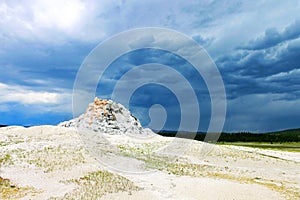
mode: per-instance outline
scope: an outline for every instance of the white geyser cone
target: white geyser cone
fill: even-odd
[[[93,103],[90,103],[85,113],[74,119],[60,123],[58,126],[67,127],[74,127],[80,129],[90,130],[96,132],[106,133],[115,135],[120,134],[154,134],[150,129],[143,129],[138,119],[131,114],[124,106],[111,100],[102,100],[96,97]]]

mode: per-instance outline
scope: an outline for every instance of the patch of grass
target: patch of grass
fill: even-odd
[[[85,151],[83,147],[65,148],[60,145],[58,146],[46,146],[39,149],[31,150],[27,150],[19,148],[8,151],[11,156],[11,162],[26,162],[30,164],[34,165],[43,169],[45,173],[51,172],[55,170],[65,170],[69,169],[74,166],[85,162],[85,156],[84,158]]]
[[[27,152],[27,155],[22,155],[22,157],[26,159],[29,164],[33,164],[37,166],[37,167],[44,168],[44,172],[46,173],[51,172],[55,170],[66,170],[74,166],[85,162],[84,154],[84,150],[82,147],[73,149],[70,149],[64,148],[60,145],[58,146],[51,146],[45,147],[42,149],[30,152]]]
[[[266,149],[283,151],[298,152],[300,152],[300,144],[299,142],[281,143],[274,143],[256,142],[221,142],[217,144],[223,145],[227,145],[242,146],[256,148]]]
[[[0,146],[6,146],[10,145],[17,144],[25,142],[24,139],[15,135],[5,135],[1,137],[0,140]]]
[[[4,146],[8,145],[7,142],[0,141],[0,146]]]
[[[11,155],[9,154],[7,154],[2,157],[0,157],[0,166],[7,164],[11,164],[12,162]]]
[[[59,198],[51,198],[51,200],[58,200],[65,199],[63,200],[92,199],[96,199],[108,193],[127,192],[131,193],[131,191],[136,191],[142,189],[132,184],[134,183],[122,176],[111,173],[107,171],[97,171],[89,173],[85,176],[78,179],[72,180],[67,181],[67,183],[76,183],[76,188],[72,192],[68,193],[63,197]]]
[[[24,142],[23,140],[11,140],[9,141],[5,141],[7,142],[1,141],[0,142],[0,146],[6,146],[10,145],[17,144]]]
[[[7,199],[9,200],[14,199],[18,199],[23,197],[29,195],[33,196],[41,192],[37,190],[32,187],[19,187],[11,183],[12,182],[8,179],[7,179],[0,177],[0,199]],[[14,163],[12,161],[12,158],[10,154],[6,154],[1,157],[0,158],[0,167],[4,165],[10,164]]]
[[[42,192],[35,189],[32,187],[19,187],[11,183],[9,179],[5,179],[1,177],[0,178],[0,199],[5,199],[9,200],[14,199],[18,199],[28,195],[33,196]]]

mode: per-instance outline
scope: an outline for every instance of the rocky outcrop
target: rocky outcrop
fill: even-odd
[[[85,113],[76,118],[69,121],[63,122],[58,125],[64,127],[74,127],[80,129],[84,129],[91,130],[96,132],[100,132],[112,134],[122,134],[126,133],[133,134],[148,134],[152,132],[148,129],[143,129],[138,119],[131,114],[124,106],[111,100],[102,100],[96,97],[93,103],[90,103]]]

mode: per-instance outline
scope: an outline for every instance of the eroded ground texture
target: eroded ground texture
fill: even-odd
[[[17,127],[0,128],[0,199],[273,199],[300,199],[300,154],[296,152],[285,152],[228,146],[220,146],[182,139],[166,138],[155,135],[112,135],[101,133],[81,131],[74,128],[70,128],[51,126],[42,126],[29,128]]]

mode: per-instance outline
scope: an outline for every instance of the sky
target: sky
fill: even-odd
[[[169,1],[124,1],[111,0],[103,1],[89,0],[85,1],[73,0],[33,1],[1,0],[0,8],[0,124],[17,125],[30,125],[53,124],[73,118],[72,107],[73,88],[77,73],[85,59],[95,47],[117,34],[134,28],[153,27],[172,29],[188,36],[204,48],[220,72],[226,92],[226,113],[223,131],[232,132],[242,131],[261,132],[273,131],[300,127],[300,1],[293,0],[287,1],[274,0],[264,1],[232,1],[228,0],[186,1],[177,0]],[[185,89],[163,68],[158,68],[155,73],[142,74],[142,70],[134,67],[149,63],[158,63],[178,69],[194,88],[200,109],[199,131],[206,131],[211,119],[211,99],[206,85],[201,76],[195,76],[189,63],[185,60],[169,52],[155,49],[146,49],[129,52],[119,57],[111,65],[106,74],[110,81],[99,84],[95,95],[101,98],[111,98],[112,83],[116,84],[124,74],[132,69],[141,74],[138,78],[148,77],[155,74],[155,80],[165,80],[175,84],[179,91],[184,93]],[[188,98],[185,105],[177,99],[172,90],[158,84],[147,84],[137,89],[131,97],[129,108],[141,121],[144,126],[151,126],[150,116],[155,114],[155,108],[164,107],[164,112],[157,115],[166,117],[163,129],[176,130],[180,122],[180,107],[189,106]],[[137,39],[135,40],[138,45],[146,41]],[[193,121],[192,117],[187,120]]]

